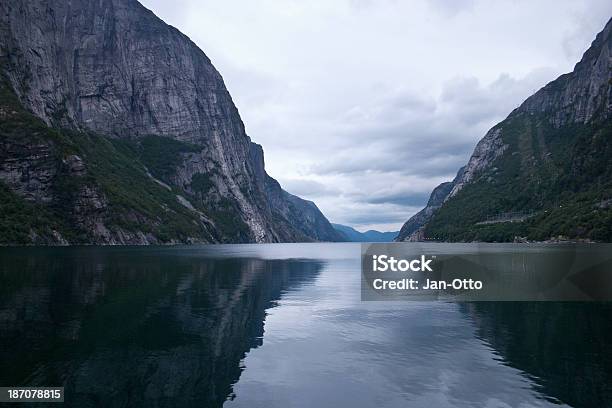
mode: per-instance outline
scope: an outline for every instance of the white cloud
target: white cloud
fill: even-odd
[[[396,229],[426,202],[428,193],[441,181],[449,180],[467,160],[475,144],[493,124],[502,119],[526,97],[559,74],[570,70],[612,13],[612,3],[602,0],[579,2],[568,0],[527,1],[441,0],[401,2],[394,0],[316,0],[208,1],[186,0],[143,0],[144,4],[166,21],[183,31],[206,52],[223,76],[244,121],[249,135],[265,149],[267,171],[291,192],[315,201],[330,220],[364,229],[375,227]]]

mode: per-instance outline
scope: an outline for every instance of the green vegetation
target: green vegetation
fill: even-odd
[[[11,156],[15,154],[32,155],[38,152],[31,147],[48,154],[50,163],[45,163],[50,171],[55,169],[54,161],[59,162],[64,154],[71,154],[75,151],[67,142],[61,133],[49,128],[40,120],[23,109],[13,92],[9,88],[4,80],[0,77],[0,159],[4,156]],[[29,202],[12,192],[5,183],[0,182],[0,245],[15,244],[27,244],[32,242],[32,237],[36,236],[43,241],[48,240],[55,230],[64,237],[73,238],[79,231],[69,229],[55,211],[40,204]],[[62,205],[61,197],[56,204]]]
[[[166,137],[153,135],[149,135],[140,139],[137,148],[140,159],[154,177],[155,177],[168,183],[175,172],[176,167],[181,164],[181,154],[186,153],[193,153],[201,151],[201,147],[191,144]]]
[[[207,193],[211,189],[215,186],[211,179],[211,174],[206,174],[198,173],[192,176],[191,186],[192,190],[198,193],[203,194]]]
[[[443,205],[426,228],[426,237],[448,241],[512,241],[517,235],[532,240],[544,240],[560,235],[572,239],[590,239],[600,241],[612,241],[612,206],[599,205],[612,197],[612,125],[609,121],[602,124],[565,126],[560,129],[554,129],[546,118],[515,114],[500,124],[503,140],[508,147],[504,154],[494,162],[490,169],[473,182],[464,187],[457,195]],[[481,225],[475,224],[499,213],[511,211],[537,212],[535,216],[522,222]]]
[[[98,135],[81,133],[75,136],[79,150],[88,166],[89,171],[108,199],[112,216],[108,218],[108,222],[129,231],[153,232],[161,241],[168,241],[174,238],[183,240],[189,237],[197,237],[201,235],[201,228],[194,213],[183,206],[176,199],[176,194],[157,184],[146,174],[142,165],[136,158],[128,154],[130,150],[122,149],[123,144]]]
[[[38,242],[45,242],[55,230],[72,243],[86,243],[92,241],[92,233],[77,222],[75,210],[86,189],[94,192],[94,199],[100,200],[98,209],[94,203],[87,203],[86,213],[80,214],[87,222],[93,222],[95,218],[100,219],[110,229],[121,229],[128,232],[140,232],[151,233],[161,241],[184,240],[191,238],[210,238],[199,221],[199,215],[181,205],[176,198],[176,194],[153,181],[146,173],[137,151],[127,143],[92,133],[50,128],[41,120],[23,109],[5,81],[0,81],[0,157],[18,159],[32,170],[52,175],[48,187],[52,199],[44,204],[27,201],[13,193],[5,184],[0,184],[0,244],[32,244],[32,233],[39,237]],[[142,152],[153,172],[166,177],[172,164],[180,158],[180,152],[195,151],[196,147],[162,137],[144,137]],[[71,155],[78,155],[85,164],[86,171],[82,174],[73,174],[65,161]],[[32,148],[40,150],[40,154],[32,154]],[[163,157],[162,151],[168,152],[168,158]]]
[[[210,216],[214,219],[216,225],[225,237],[229,237],[224,241],[229,242],[248,242],[250,231],[248,225],[243,222],[242,219],[236,216],[238,210],[235,203],[227,198],[223,198],[215,208],[209,211]]]
[[[52,232],[53,230],[65,232],[65,228],[59,220],[42,206],[27,202],[9,190],[4,183],[0,183],[0,245],[15,244],[25,245],[31,242],[31,238],[30,234],[33,233],[44,236]]]

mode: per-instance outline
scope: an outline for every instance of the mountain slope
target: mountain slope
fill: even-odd
[[[369,230],[365,232],[360,232],[349,226],[344,225],[340,224],[333,224],[332,222],[332,226],[340,233],[344,236],[346,241],[353,242],[392,242],[397,236],[399,232],[382,232],[374,230]]]
[[[18,1],[11,0],[0,3],[0,59],[4,100],[0,107],[4,123],[0,156],[0,181],[3,191],[15,199],[49,212],[57,222],[53,229],[31,228],[20,243],[96,243],[100,244],[182,242],[278,242],[341,239],[314,204],[287,193],[265,172],[262,147],[252,143],[220,75],[203,52],[182,33],[166,24],[135,0]],[[73,164],[86,183],[65,187],[66,173]],[[117,174],[98,170],[97,164],[117,167],[116,160],[125,164]],[[42,148],[45,159],[27,155],[33,148]],[[27,126],[20,128],[24,122],[35,124],[36,135]],[[165,225],[184,224],[182,228],[166,230]],[[12,223],[3,212],[0,225]],[[11,243],[10,232],[4,231],[6,238],[3,243]],[[66,150],[65,143],[74,147]]]
[[[492,128],[478,144],[467,165],[452,183],[452,188],[419,229],[410,231],[410,225],[416,223],[415,216],[405,224],[406,233],[400,235],[399,240],[414,240],[431,239],[449,241],[511,241],[515,239],[544,240],[553,238],[586,239],[612,242],[612,21],[609,21],[571,73],[560,76],[530,97],[503,121]]]
[[[423,228],[443,203],[445,199],[453,188],[465,168],[461,168],[456,177],[452,182],[448,182],[442,183],[433,190],[426,206],[407,221],[402,227],[395,239],[396,241],[417,240],[422,236]]]

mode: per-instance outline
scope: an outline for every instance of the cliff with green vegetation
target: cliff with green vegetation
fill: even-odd
[[[433,240],[446,241],[477,241],[504,242],[518,240],[586,240],[612,242],[612,21],[609,21],[571,73],[560,76],[530,97],[503,121],[492,128],[478,144],[468,163],[451,183],[444,197],[438,197],[426,220],[409,220],[398,237],[399,241]]]
[[[289,194],[264,169],[263,149],[250,139],[222,79],[206,55],[182,33],[168,25],[135,0],[70,1],[1,1],[0,7],[0,244],[145,244],[207,242],[266,242],[333,241],[342,239],[314,203]]]

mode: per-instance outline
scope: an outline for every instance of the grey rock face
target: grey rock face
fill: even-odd
[[[200,151],[183,154],[171,180],[160,180],[181,190],[186,200],[193,200],[194,192],[191,185],[196,175],[203,174],[212,179],[210,189],[198,198],[200,205],[212,214],[228,202],[233,203],[234,217],[248,226],[248,234],[237,239],[250,242],[269,242],[307,240],[335,240],[339,238],[329,223],[313,204],[287,194],[264,172],[262,149],[252,143],[222,78],[206,55],[187,37],[161,20],[135,0],[118,0],[32,1],[8,0],[0,3],[0,57],[3,61],[2,71],[23,105],[50,126],[90,131],[111,137],[138,142],[143,136],[156,135],[194,144]],[[45,174],[52,170],[37,166],[41,173],[26,186],[10,182],[24,173],[18,162],[2,170],[0,177],[26,198],[31,193],[45,200]],[[81,165],[72,158],[68,164],[78,172]],[[37,158],[45,154],[32,148]],[[219,236],[220,241],[237,238]],[[138,243],[149,241],[138,237]]]
[[[558,127],[570,123],[585,123],[595,120],[603,120],[612,117],[612,89],[610,81],[612,66],[612,43],[610,39],[612,35],[612,20],[609,20],[602,32],[597,35],[591,46],[585,53],[572,72],[561,76],[548,84],[526,100],[513,114],[525,113],[529,114],[538,113],[551,114],[551,123]]]
[[[49,143],[41,142],[33,144],[19,143],[14,143],[14,141],[2,140],[0,143],[0,148],[10,158],[0,163],[0,179],[4,181],[11,189],[23,197],[33,202],[44,203],[50,202],[52,198],[51,185],[51,181],[56,175],[58,170],[53,155],[53,148]]]
[[[497,128],[493,128],[486,134],[484,138],[480,140],[475,149],[466,166],[460,170],[461,175],[453,183],[452,189],[444,201],[457,194],[465,185],[471,181],[481,172],[489,167],[493,161],[502,155],[507,148],[501,137],[501,129]]]
[[[13,1],[3,2],[3,24],[8,27],[8,36],[4,49],[16,69],[9,71],[8,75],[22,101],[38,116],[50,124],[72,125],[119,136],[133,136],[141,134],[160,134],[197,142],[205,134],[216,133],[229,143],[231,139],[244,137],[241,121],[221,78],[208,59],[188,38],[172,27],[165,24],[136,1],[130,0],[115,1],[107,0],[101,2],[83,1],[33,1],[29,2]]]

